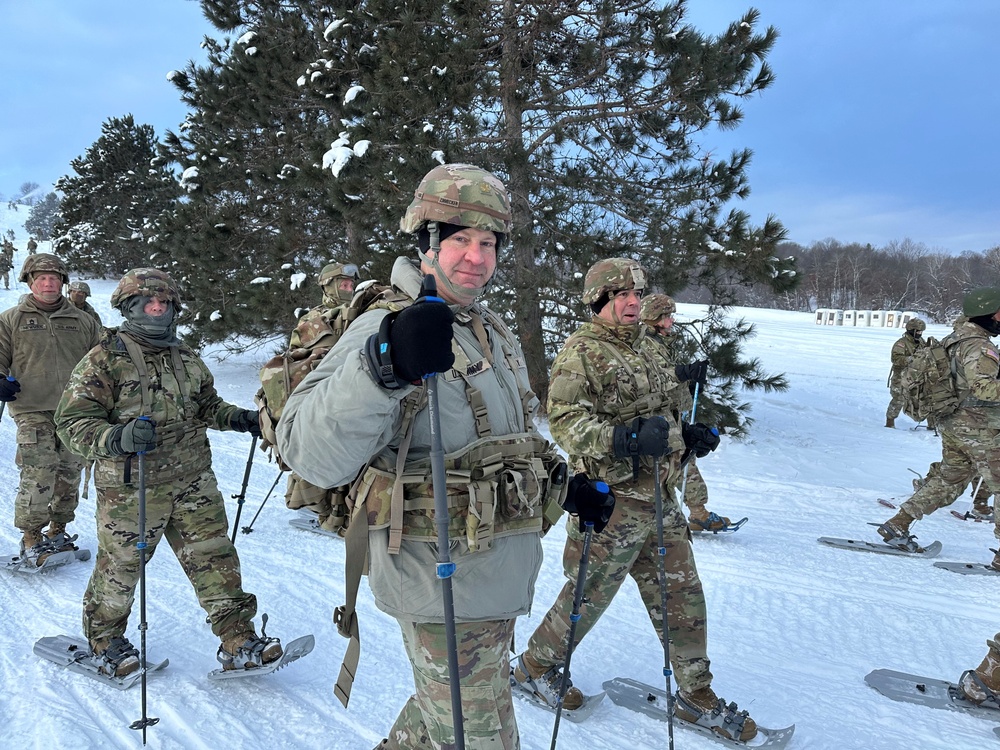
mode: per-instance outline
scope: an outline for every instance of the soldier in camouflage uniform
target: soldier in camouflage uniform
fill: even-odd
[[[9,290],[10,286],[10,272],[13,268],[13,260],[14,246],[9,240],[5,240],[0,251],[0,273],[3,277],[5,288]]]
[[[215,390],[213,377],[202,359],[176,339],[176,318],[182,302],[176,286],[167,274],[152,268],[128,271],[112,294],[111,303],[127,321],[119,329],[107,329],[103,339],[75,368],[55,414],[60,438],[75,452],[96,464],[98,550],[95,568],[84,597],[83,629],[95,662],[105,673],[122,676],[139,668],[137,653],[124,635],[140,573],[138,549],[138,485],[136,453],[144,452],[147,557],[151,557],[164,535],[182,566],[221,644],[217,655],[224,669],[250,668],[279,659],[283,652],[277,639],[257,637],[252,621],[257,609],[256,598],[243,590],[238,555],[229,539],[224,503],[211,467],[211,454],[206,429],[258,432],[257,412],[224,402]]]
[[[0,314],[0,376],[9,375],[9,379],[0,379],[0,401],[9,402],[9,411],[17,426],[16,462],[21,471],[20,482],[14,504],[14,525],[22,531],[21,552],[28,564],[41,564],[51,552],[76,549],[65,527],[74,520],[79,498],[80,474],[84,464],[57,439],[54,412],[72,371],[77,363],[99,340],[99,329],[91,317],[78,310],[60,293],[68,277],[65,265],[57,256],[43,253],[29,256],[24,263],[18,280],[29,284],[30,294],[22,296],[18,304]]]
[[[332,319],[351,301],[356,283],[359,279],[358,267],[353,264],[344,264],[333,262],[323,267],[318,276],[318,283],[323,292],[322,302],[300,318],[289,339],[288,350],[312,349],[320,338],[330,332]],[[343,534],[346,518],[341,512],[344,488],[322,488],[309,483],[293,472],[289,477],[285,496],[286,506],[292,510],[304,509],[316,513],[320,529]]]
[[[402,231],[417,235],[420,262],[398,257],[390,277],[394,294],[362,313],[289,398],[277,428],[278,448],[285,461],[308,481],[324,488],[347,484],[360,475],[346,546],[348,561],[370,559],[368,579],[377,607],[398,620],[416,687],[380,748],[455,748],[441,584],[435,576],[436,529],[430,464],[431,429],[422,374],[436,373],[449,506],[457,648],[466,748],[512,750],[519,747],[506,657],[516,617],[528,611],[540,565],[543,515],[558,519],[561,484],[550,479],[566,466],[532,424],[538,401],[530,391],[521,347],[499,317],[478,302],[496,270],[497,256],[511,232],[510,202],[504,186],[494,175],[468,164],[447,164],[431,170],[421,182],[401,222]],[[360,648],[352,598],[358,582],[348,580],[348,605],[336,612],[342,633],[353,638],[349,653]],[[439,298],[416,303],[425,274],[435,277]],[[351,686],[349,679],[338,681],[336,692],[345,706]]]
[[[640,300],[647,281],[639,263],[623,257],[596,262],[585,276],[583,300],[593,311],[592,321],[580,327],[567,340],[552,364],[548,404],[549,424],[553,438],[569,455],[572,468],[607,481],[617,495],[616,508],[604,533],[592,541],[583,593],[585,604],[576,627],[576,640],[583,640],[609,606],[628,575],[634,579],[658,637],[664,638],[658,566],[654,462],[659,457],[667,579],[670,655],[679,690],[674,714],[682,720],[715,726],[725,737],[746,741],[757,735],[756,723],[745,713],[724,705],[714,693],[707,650],[706,604],[692,549],[690,531],[675,495],[685,454],[706,455],[718,445],[719,437],[703,424],[683,424],[676,406],[678,382],[664,347],[653,341],[640,321]],[[513,660],[512,680],[554,705],[560,684],[584,536],[573,526],[568,531],[563,563],[567,582],[529,640],[526,651]],[[573,687],[567,694],[563,706],[569,710],[582,704],[581,692]],[[714,724],[711,713],[722,706]]]
[[[67,295],[71,303],[76,307],[92,316],[100,327],[103,325],[100,316],[90,303],[87,302],[87,298],[91,295],[91,290],[88,284],[82,281],[73,281],[67,285]]]
[[[886,428],[894,428],[894,422],[903,407],[903,397],[900,379],[903,370],[911,357],[921,348],[927,344],[922,338],[922,334],[926,327],[925,322],[917,318],[912,318],[906,322],[904,334],[893,345],[891,352],[891,369],[887,382],[891,395],[891,400],[886,412]],[[928,423],[929,428],[933,429],[930,419]]]
[[[674,350],[677,341],[673,326],[673,321],[676,305],[672,298],[664,294],[643,295],[640,311],[640,319],[647,328],[647,333],[653,341],[658,342],[667,351],[667,359],[674,364],[675,370],[685,367],[678,360]],[[693,532],[722,530],[729,526],[730,519],[707,510],[708,495],[707,486],[699,470],[694,457],[689,457],[687,468],[687,481],[681,483],[685,491],[681,500],[689,509],[689,524]],[[673,408],[682,414],[690,414],[693,406],[692,392],[686,387],[678,387],[672,392],[676,397]]]
[[[953,323],[953,332],[942,341],[951,360],[960,401],[959,408],[952,414],[937,421],[942,441],[942,458],[938,470],[929,472],[927,480],[900,508],[898,513],[879,527],[878,532],[887,543],[909,551],[919,550],[910,532],[911,523],[939,509],[952,504],[978,472],[994,497],[1000,488],[1000,455],[996,452],[1000,432],[1000,351],[990,338],[1000,334],[1000,288],[981,288],[970,291],[963,300],[963,315]],[[995,536],[1000,540],[1000,516],[996,516]],[[990,564],[1000,571],[1000,551]]]
[[[37,249],[38,245],[34,237],[29,237],[27,245],[27,251],[28,255],[32,255],[36,254]]]

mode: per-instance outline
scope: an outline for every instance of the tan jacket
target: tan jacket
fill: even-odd
[[[20,382],[21,389],[15,400],[9,403],[8,408],[12,415],[31,412],[54,411],[76,364],[100,341],[100,327],[90,315],[76,308],[65,297],[58,309],[49,313],[39,310],[33,303],[33,297],[29,294],[23,296],[17,305],[0,313],[0,376],[10,374]]]

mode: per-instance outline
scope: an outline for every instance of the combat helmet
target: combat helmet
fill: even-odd
[[[29,283],[33,274],[46,272],[60,275],[64,284],[69,282],[69,278],[67,268],[61,259],[51,253],[37,253],[27,257],[24,262],[18,278],[20,282]]]
[[[320,287],[325,287],[328,283],[337,278],[342,277],[350,278],[357,282],[360,277],[357,265],[353,264],[329,263],[323,267],[318,276],[318,283]]]
[[[926,323],[920,318],[913,317],[908,320],[905,325],[905,330],[908,332],[923,332],[926,328]]]
[[[124,303],[132,297],[137,296],[156,298],[162,301],[172,301],[179,311],[181,304],[181,298],[177,286],[171,277],[163,271],[151,268],[137,268],[129,271],[124,275],[112,293],[110,301],[112,307],[121,310]]]
[[[86,296],[92,296],[91,290],[88,284],[82,281],[73,281],[68,284],[68,291],[77,291],[85,293]]]
[[[653,294],[643,297],[640,312],[640,320],[648,325],[652,325],[665,316],[672,316],[676,310],[676,305],[674,301],[670,296],[663,294]]]
[[[403,232],[414,234],[431,222],[443,223],[495,232],[498,236],[498,243],[502,243],[512,230],[512,220],[509,195],[502,182],[492,173],[469,164],[453,163],[436,167],[426,174],[414,193],[414,197],[400,222],[400,227]]]
[[[983,287],[972,290],[966,294],[963,300],[963,314],[967,317],[971,318],[984,315],[994,315],[1000,308],[1000,288],[992,287]]]
[[[625,258],[611,258],[598,261],[587,272],[584,283],[583,302],[588,305],[592,305],[620,291],[630,290],[634,289],[639,292],[644,291],[646,284],[645,273],[639,263],[631,259]]]

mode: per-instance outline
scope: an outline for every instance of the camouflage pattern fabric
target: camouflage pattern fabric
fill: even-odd
[[[891,400],[886,412],[886,419],[894,419],[898,416],[904,405],[900,376],[907,363],[916,351],[927,345],[924,340],[905,333],[893,345],[891,352],[891,371],[889,377],[889,384]]]
[[[589,562],[584,587],[584,604],[576,631],[577,643],[587,635],[610,605],[627,576],[631,576],[636,583],[654,628],[662,644],[663,624],[658,572],[657,534],[651,478],[635,486],[627,484],[616,486],[616,507],[609,524],[602,533],[592,535]],[[678,478],[672,475],[663,487],[665,560],[668,591],[668,619],[671,648],[671,660],[679,689],[689,693],[711,684],[710,662],[707,656],[706,605],[703,589],[696,567],[686,520],[670,489]],[[583,546],[583,537],[577,523],[569,523],[563,562],[566,581],[555,602],[529,640],[527,650],[531,657],[546,667],[564,662],[575,588]]]
[[[406,233],[416,233],[429,221],[479,229],[507,235],[512,232],[510,201],[504,186],[496,176],[475,166],[455,163],[443,165],[432,169],[423,179],[416,190],[412,201],[400,222],[400,229]]]
[[[121,304],[134,296],[141,296],[155,298],[165,302],[170,301],[174,303],[176,310],[180,310],[182,303],[180,292],[174,280],[165,272],[152,268],[139,268],[128,271],[122,278],[111,295],[110,301],[112,308],[121,309]]]
[[[938,470],[929,472],[926,482],[901,507],[915,518],[919,519],[955,501],[977,474],[981,474],[991,494],[1000,493],[1000,454],[997,450],[1000,438],[1000,352],[983,328],[962,317],[955,322],[953,332],[942,341],[946,345],[958,341],[951,351],[955,364],[958,391],[962,406],[953,414],[939,421],[938,426],[942,440],[942,459]],[[994,533],[1000,540],[1000,515]]]
[[[605,294],[614,294],[620,291],[635,289],[641,292],[645,289],[646,283],[645,273],[639,263],[631,259],[625,258],[612,258],[596,262],[587,272],[584,283],[583,302],[588,305],[598,300]]]
[[[1,271],[0,276],[2,276],[5,287],[8,291],[10,287],[10,267]]]
[[[14,504],[14,525],[21,530],[38,529],[50,522],[68,524],[74,520],[79,498],[80,474],[84,463],[57,438],[54,420],[54,412],[45,412],[31,412],[13,415],[17,429],[16,436],[17,447],[15,461],[20,470],[20,481]]]
[[[84,630],[91,642],[124,633],[138,576],[138,557],[135,547],[138,531],[137,504],[138,464],[133,457],[111,456],[105,443],[112,427],[143,415],[151,417],[156,426],[157,447],[145,456],[149,552],[164,534],[188,576],[216,634],[223,638],[246,629],[256,610],[255,598],[242,590],[238,556],[228,537],[224,502],[210,467],[211,453],[205,429],[231,430],[230,421],[239,408],[222,400],[215,390],[213,377],[203,361],[189,349],[141,349],[150,389],[144,395],[139,374],[116,331],[109,329],[101,346],[94,348],[75,368],[56,412],[55,420],[61,440],[85,460],[96,460],[94,479],[97,490],[98,551],[96,565],[85,599]],[[174,356],[180,360],[180,371],[174,369]]]
[[[99,314],[93,306],[88,302],[84,302],[83,305],[77,306],[81,311],[86,313],[93,317],[99,326],[102,326],[103,324]]]
[[[165,537],[191,583],[215,635],[224,640],[230,635],[248,630],[257,608],[256,597],[243,591],[238,555],[228,536],[228,523],[221,494],[211,469],[146,488],[146,520],[147,562],[151,559],[160,540]],[[134,475],[135,485],[98,490],[97,511],[98,551],[94,570],[84,596],[83,630],[91,645],[125,634],[140,573],[140,562],[136,544],[138,540],[138,476]]]
[[[456,624],[456,633],[466,750],[517,750],[519,743],[509,680],[508,653],[515,621],[505,620]],[[413,668],[416,690],[404,706],[389,734],[387,747],[391,750],[408,750],[425,747],[437,750],[453,750],[457,747],[452,719],[445,630],[442,624],[416,623],[399,620],[405,648]]]
[[[581,640],[600,619],[628,574],[636,581],[653,625],[662,640],[662,617],[657,567],[653,461],[643,457],[637,481],[633,481],[631,460],[612,458],[613,426],[631,421],[634,416],[664,415],[670,425],[670,455],[660,460],[668,589],[671,656],[680,689],[691,692],[711,683],[706,641],[706,605],[691,546],[687,523],[673,492],[681,478],[680,459],[684,446],[672,391],[679,386],[663,347],[645,334],[643,325],[613,326],[596,317],[569,338],[552,365],[548,406],[552,436],[569,454],[573,468],[609,482],[617,496],[616,508],[607,529],[593,537],[584,593],[587,603],[576,629]],[[528,654],[544,667],[563,662],[583,541],[577,525],[571,522],[564,554],[565,585],[528,644]]]
[[[29,255],[35,254],[38,246],[36,240],[33,238],[29,238],[27,245],[27,251]]]
[[[69,283],[68,271],[62,260],[53,254],[45,253],[29,254],[22,265],[18,280],[25,283],[30,283],[32,274],[41,273],[53,273],[61,276],[64,284]]]

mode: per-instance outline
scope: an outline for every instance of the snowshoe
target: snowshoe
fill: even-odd
[[[724,700],[717,697],[710,687],[705,687],[693,694],[686,695],[680,691],[675,694],[674,707],[674,714],[677,718],[710,730],[728,739],[743,742],[751,741],[757,734],[757,726],[746,710],[739,711],[736,703],[732,702],[727,705]]]
[[[1000,710],[1000,694],[988,687],[980,675],[974,670],[967,670],[961,676],[959,682],[959,689],[965,699],[982,708],[988,708]]]
[[[696,532],[709,531],[713,532],[724,531],[730,526],[730,519],[719,515],[713,512],[704,512],[700,514],[692,513],[689,518],[689,526],[692,532]]]
[[[220,646],[217,653],[217,659],[222,665],[224,671],[252,669],[269,664],[281,658],[283,651],[278,638],[258,637],[254,631],[245,631],[224,641]]]

